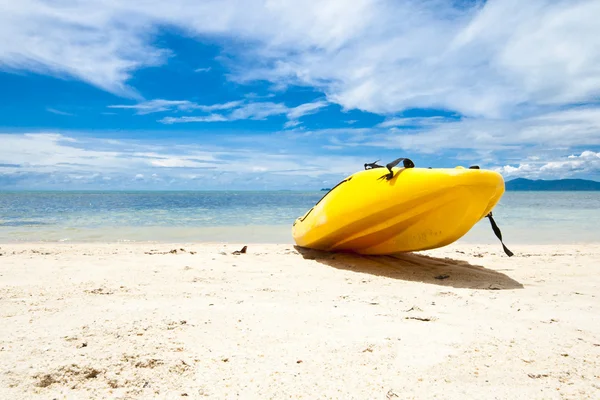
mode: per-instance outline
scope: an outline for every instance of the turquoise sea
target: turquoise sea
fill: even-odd
[[[0,242],[46,241],[53,242],[129,242],[237,242],[292,243],[291,226],[295,219],[303,214],[323,196],[326,192],[268,191],[177,192],[0,192]],[[494,218],[502,231],[505,242],[510,249],[510,244],[600,242],[600,192],[506,192],[493,212]],[[499,243],[493,233],[488,219],[483,219],[460,241],[474,243]]]

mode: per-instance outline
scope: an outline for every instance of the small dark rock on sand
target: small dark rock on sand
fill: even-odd
[[[244,247],[240,250],[237,250],[233,252],[231,253],[235,255],[245,254],[247,250],[247,246],[242,246]]]

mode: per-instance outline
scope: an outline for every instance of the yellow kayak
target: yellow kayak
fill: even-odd
[[[386,165],[387,169],[375,163],[365,165],[365,170],[354,173],[336,185],[308,211],[294,222],[291,235],[298,246],[329,251],[350,251],[362,254],[390,254],[431,249],[448,245],[463,236],[482,218],[489,217],[496,236],[502,241],[501,234],[492,217],[491,211],[504,193],[504,181],[500,173],[475,167],[437,168],[415,168],[412,160],[401,158]],[[506,253],[511,256],[511,252],[503,245]],[[403,160],[403,167],[396,166]]]

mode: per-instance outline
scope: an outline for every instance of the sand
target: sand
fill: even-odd
[[[516,256],[508,258],[499,245],[454,244],[446,248],[394,257],[367,257],[300,250],[291,245],[248,245],[246,254],[231,254],[244,244],[0,244],[0,399],[149,399],[204,398],[227,399],[596,399],[600,398],[600,244],[552,246],[535,245],[509,246]]]

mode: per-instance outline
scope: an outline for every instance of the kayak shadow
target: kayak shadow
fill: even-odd
[[[306,259],[314,260],[320,263],[336,268],[408,281],[420,282],[451,287],[490,290],[507,290],[524,288],[521,283],[500,272],[477,265],[473,265],[466,261],[448,258],[439,258],[413,253],[406,253],[395,255],[379,255],[375,256],[344,252],[330,252],[304,248],[295,245],[296,250]]]

